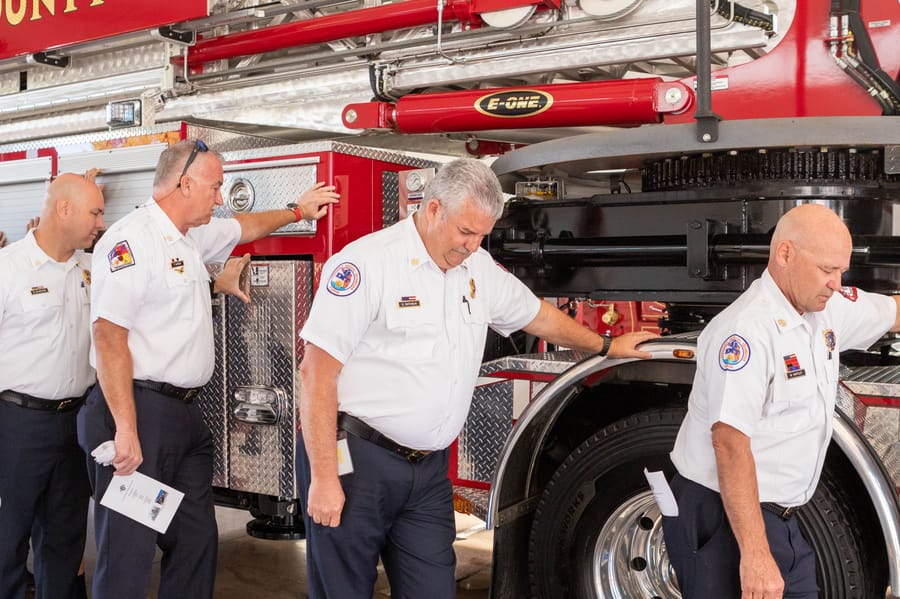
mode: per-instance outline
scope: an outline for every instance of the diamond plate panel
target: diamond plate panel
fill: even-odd
[[[384,171],[382,175],[382,185],[383,227],[385,228],[398,222],[399,218],[399,177],[398,173],[391,171]]]
[[[571,350],[563,351],[519,355],[505,357],[483,363],[481,367],[479,376],[484,377],[489,376],[493,373],[504,371],[532,372],[537,373],[558,374],[563,372],[574,364],[592,355],[591,353]]]
[[[187,139],[201,139],[211,148],[220,153],[255,149],[274,146],[282,143],[281,141],[247,134],[215,129],[193,125],[188,125],[186,131]]]
[[[51,147],[59,149],[68,146],[76,147],[78,152],[84,152],[84,146],[89,146],[94,143],[103,142],[137,136],[151,136],[180,130],[181,122],[170,122],[144,127],[107,130],[77,135],[69,135],[0,145],[0,152],[10,152]],[[60,118],[71,119],[72,115],[65,115]]]
[[[226,427],[227,415],[227,393],[225,383],[225,313],[223,297],[220,295],[213,300],[212,312],[213,320],[215,365],[211,380],[206,384],[197,400],[204,420],[209,427],[213,438],[215,447],[212,485],[225,488],[228,484],[228,464],[227,459],[229,438]]]
[[[842,376],[855,379],[853,383],[848,380],[843,381],[846,386],[839,384],[836,399],[836,407],[847,416],[862,431],[864,436],[880,459],[886,471],[896,487],[900,487],[900,410],[895,407],[871,407],[864,405],[852,392],[870,392],[865,387],[870,384],[881,386],[895,387],[896,367],[871,367],[848,369],[841,367]],[[855,387],[862,387],[861,391]]]
[[[294,459],[299,393],[299,379],[297,374],[298,352],[297,343],[300,326],[305,319],[311,302],[312,265],[308,262],[294,261],[252,261],[250,267],[255,270],[258,285],[250,288],[252,303],[248,306],[229,295],[227,308],[226,371],[228,407],[229,489],[257,493],[292,499],[296,497]],[[252,424],[238,420],[234,415],[234,391],[241,386],[261,386],[280,390],[288,400],[279,407],[279,419],[274,425]]]
[[[496,462],[513,425],[513,381],[508,380],[476,387],[473,396],[469,415],[458,439],[458,479],[490,482]]]
[[[332,141],[318,141],[314,142],[268,147],[238,152],[223,152],[224,157],[227,162],[238,160],[269,158],[287,155],[310,154],[325,152],[333,152],[407,166],[413,168],[422,168],[439,167],[441,163],[415,156],[393,151],[354,145]]]
[[[459,513],[470,514],[482,520],[487,520],[487,508],[490,491],[486,490],[459,486],[453,486],[454,500],[454,510]]]
[[[256,212],[283,208],[289,203],[296,201],[301,193],[315,184],[317,179],[317,167],[314,163],[296,166],[274,166],[270,168],[256,168],[243,171],[229,171],[224,175],[223,192],[224,205],[215,208],[214,215],[225,218],[232,217],[235,213],[229,208],[229,198],[232,188],[238,180],[250,183],[254,191],[254,202],[249,212]],[[316,233],[316,222],[304,220],[296,223],[291,223],[280,228],[274,234]]]
[[[52,87],[79,81],[92,81],[118,74],[129,74],[154,68],[166,67],[169,63],[169,57],[164,44],[155,44],[134,48],[106,52],[89,56],[80,56],[72,60],[69,67],[64,69],[42,68],[30,68],[28,72],[28,90]]]

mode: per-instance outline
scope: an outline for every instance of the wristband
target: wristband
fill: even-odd
[[[303,218],[302,213],[299,206],[294,203],[290,203],[285,207],[289,210],[293,212],[295,218],[294,222],[300,222]]]
[[[598,355],[601,356],[606,356],[611,346],[612,339],[603,335],[599,335],[603,341],[603,347],[599,350]]]

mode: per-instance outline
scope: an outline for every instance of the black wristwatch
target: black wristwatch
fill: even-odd
[[[604,346],[599,350],[598,355],[601,356],[606,356],[611,346],[612,340],[610,337],[603,335],[599,335],[603,340]]]

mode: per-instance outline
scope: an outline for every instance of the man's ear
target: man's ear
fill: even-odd
[[[441,208],[440,201],[436,198],[432,198],[427,201],[425,206],[425,210],[430,220],[435,220],[438,216],[440,212]]]
[[[777,264],[783,267],[787,265],[789,261],[793,259],[797,249],[794,247],[792,242],[786,240],[778,243],[775,248],[775,256]]]
[[[62,217],[66,217],[70,215],[72,210],[71,201],[67,198],[61,198],[56,202],[55,209],[57,216]]]

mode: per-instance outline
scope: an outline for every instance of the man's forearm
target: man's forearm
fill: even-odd
[[[730,426],[717,423],[713,430],[713,444],[715,451],[718,479],[722,501],[730,524],[743,556],[748,551],[761,551],[770,552],[759,502],[758,482],[754,459],[750,450],[749,438]]]
[[[303,438],[309,461],[311,474],[315,478],[337,478],[337,453],[336,440],[338,403],[337,398],[337,380],[343,365],[329,354],[314,344],[307,344],[304,358],[300,366],[300,374],[303,393],[300,410]]]
[[[235,218],[241,226],[241,237],[239,243],[246,243],[254,241],[268,235],[281,227],[295,222],[296,218],[293,211],[286,208],[281,209],[235,215]]]
[[[542,300],[538,315],[523,330],[530,334],[558,345],[578,350],[593,352],[599,352],[603,347],[605,343],[603,338],[595,332],[582,325],[547,302]]]
[[[110,323],[97,321],[94,325],[94,339],[96,352],[98,380],[118,431],[136,432],[136,415],[133,392],[133,362],[127,342],[128,331]]]
[[[337,451],[336,446],[337,412],[336,389],[331,390],[320,388],[305,393],[301,406],[301,422],[304,444],[310,464],[310,470],[312,478],[331,477],[337,477]]]

